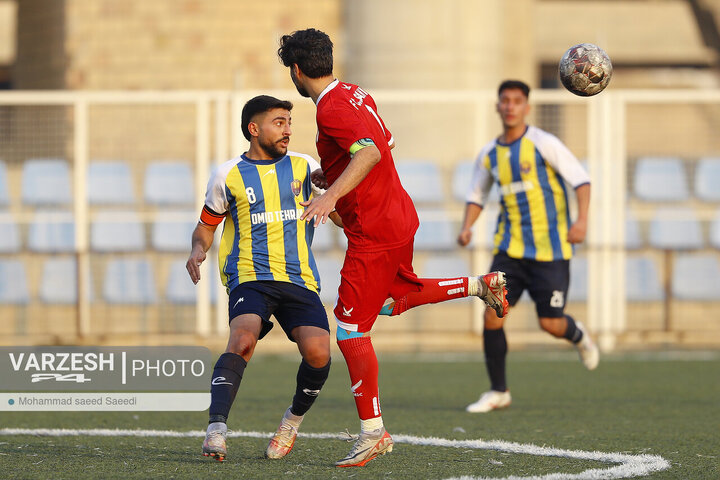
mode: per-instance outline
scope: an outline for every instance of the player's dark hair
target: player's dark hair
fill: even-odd
[[[305,76],[313,79],[331,75],[333,70],[333,44],[328,35],[322,31],[312,28],[298,30],[289,35],[283,35],[280,40],[280,46],[277,53],[284,66],[289,67],[296,63]]]
[[[261,95],[253,98],[246,103],[243,108],[241,118],[243,136],[250,142],[251,137],[248,126],[254,116],[277,108],[283,109],[291,111],[294,105],[289,101],[281,100],[271,96],[265,95]]]
[[[526,98],[529,98],[530,88],[527,84],[519,80],[504,80],[500,85],[498,89],[498,98],[504,90],[513,89],[517,89],[521,90]]]

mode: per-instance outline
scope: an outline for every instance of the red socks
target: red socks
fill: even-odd
[[[378,361],[369,336],[338,340],[338,345],[347,363],[351,381],[351,390],[353,394],[360,419],[365,420],[381,416],[379,400],[378,377]]]
[[[427,304],[442,302],[450,299],[461,298],[468,296],[468,277],[458,277],[460,278],[419,279],[423,285],[422,290],[418,292],[411,292],[396,301],[391,314],[393,316],[398,315],[414,307]]]

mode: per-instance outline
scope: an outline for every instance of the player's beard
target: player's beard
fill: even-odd
[[[284,137],[279,140],[274,142],[272,141],[268,141],[259,145],[262,149],[269,157],[274,159],[285,156],[287,152],[288,148],[280,143],[284,140],[288,140],[289,142],[289,137]]]
[[[291,70],[291,78],[299,94],[304,97],[308,98],[311,96],[310,95],[307,90],[303,87],[297,79],[292,69]]]

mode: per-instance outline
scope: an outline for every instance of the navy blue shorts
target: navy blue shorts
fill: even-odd
[[[536,311],[539,317],[557,318],[563,316],[569,284],[569,260],[559,260],[542,262],[529,259],[517,259],[509,257],[506,253],[500,252],[495,255],[490,271],[505,271],[507,286],[507,299],[510,306],[514,306],[521,296],[523,292],[527,289],[536,306]]]
[[[316,326],[329,332],[329,327],[327,315],[323,305],[317,293],[300,286],[291,283],[278,281],[251,281],[240,284],[229,293],[229,321],[242,314],[257,314],[262,319],[262,326],[259,338],[263,338],[273,327],[270,317],[274,315],[289,339],[294,342],[291,333],[295,327],[304,326]]]

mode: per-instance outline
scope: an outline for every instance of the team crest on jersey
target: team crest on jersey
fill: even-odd
[[[296,197],[300,195],[301,191],[301,187],[302,185],[300,181],[301,180],[295,179],[291,182],[291,188],[293,193]]]
[[[532,169],[532,164],[529,162],[522,162],[520,165],[521,172],[524,174],[529,174]]]

